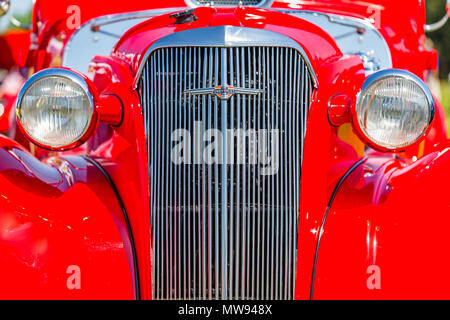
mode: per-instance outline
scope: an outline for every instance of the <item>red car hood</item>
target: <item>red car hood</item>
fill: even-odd
[[[302,19],[283,13],[264,9],[250,8],[209,8],[203,7],[196,9],[195,14],[198,19],[193,22],[182,24],[175,24],[175,18],[170,18],[169,14],[156,17],[148,20],[136,26],[123,35],[114,49],[112,55],[126,61],[131,66],[134,73],[136,74],[147,51],[154,42],[164,37],[174,33],[191,29],[224,26],[230,26],[260,29],[276,32],[284,35],[294,40],[303,48],[311,63],[312,68],[316,70],[322,63],[340,58],[342,54],[335,41],[325,31],[313,24]]]

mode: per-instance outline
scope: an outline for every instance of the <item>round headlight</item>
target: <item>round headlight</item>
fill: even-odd
[[[406,71],[390,69],[378,72],[367,78],[357,102],[356,111],[356,121],[361,133],[366,139],[369,145],[383,151],[399,151],[413,144],[424,136],[434,116],[434,102],[430,91],[420,78]]]
[[[47,69],[33,75],[24,85],[19,94],[16,109],[17,119],[23,131],[36,144],[44,148],[55,150],[67,150],[78,146],[85,141],[88,132],[95,124],[95,95],[91,94],[91,88],[84,77],[72,71],[65,69]]]

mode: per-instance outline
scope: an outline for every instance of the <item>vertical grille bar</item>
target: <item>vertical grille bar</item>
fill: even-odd
[[[312,79],[304,59],[295,49],[276,47],[183,47],[158,49],[151,54],[144,69],[140,84],[142,108],[148,144],[147,149],[149,165],[152,254],[153,298],[159,299],[292,299],[294,295],[297,252],[297,231],[300,194],[301,165],[307,116],[313,88]],[[236,93],[224,101],[214,94],[200,96],[185,93],[189,90],[232,86],[236,88],[259,89],[264,91],[255,95]]]
[[[220,190],[218,186],[219,176],[219,166],[217,162],[214,165],[214,171],[215,175],[214,180],[214,190],[215,196],[213,201],[215,202],[215,253],[214,251],[215,259],[215,298],[219,299],[220,294],[219,283],[219,276],[220,272],[219,257],[220,254],[219,249],[219,234],[219,221],[220,205],[219,198]],[[219,84],[219,49],[215,47],[214,51],[215,59],[214,80],[214,85],[216,88]],[[218,128],[218,103],[217,98],[214,98],[214,121],[213,128]]]
[[[275,243],[274,234],[275,219],[274,218],[274,209],[276,208],[274,187],[275,179],[274,175],[271,175],[270,182],[270,191],[272,210],[270,210],[270,226],[270,248],[271,246],[270,255],[270,282],[268,286],[270,289],[270,294],[269,299],[273,300],[274,298],[273,292],[274,288],[274,256],[275,252],[274,247]],[[277,102],[276,91],[276,83],[278,83],[278,74],[275,67],[275,48],[272,47],[270,56],[271,58],[271,75],[273,75],[271,83],[271,104],[269,120],[269,130],[274,128],[274,114],[275,103]]]
[[[227,240],[228,230],[227,215],[228,211],[227,194],[228,183],[227,178],[227,152],[226,148],[227,144],[227,134],[222,134],[222,152],[220,156],[222,157],[221,176],[221,225],[222,229],[221,236],[221,257],[222,261],[221,274],[222,277],[221,282],[221,293],[222,291],[221,299],[228,299],[228,280],[227,282],[228,274],[228,253]],[[227,49],[222,47],[221,52],[221,83],[227,83],[228,73],[228,66]],[[226,133],[228,128],[227,124],[228,102],[224,100],[221,103],[221,127],[222,133]]]
[[[206,201],[206,183],[207,179],[206,166],[204,162],[202,165],[202,198],[204,202],[202,206],[202,269],[202,297],[204,300],[207,298],[206,281],[206,265],[207,261],[206,254],[206,244],[207,246],[206,237],[206,229],[207,225],[206,220],[206,215],[207,205],[205,205]],[[202,84],[206,85],[208,77],[207,78],[208,65],[207,52],[208,48],[202,48],[203,54],[203,77]],[[202,119],[206,119],[206,98],[204,95],[202,98]],[[202,128],[202,132],[206,132],[206,126],[203,120]],[[202,143],[203,150],[205,146],[204,140]]]
[[[234,245],[234,231],[235,233],[234,224],[234,208],[232,204],[234,203],[233,197],[234,189],[233,181],[229,186],[230,205],[227,209],[229,221],[229,232],[228,236],[229,246],[227,253],[229,257],[229,273],[228,282],[229,290],[228,294],[231,299],[233,298],[233,267],[234,253],[233,249]],[[234,60],[234,48],[228,48],[229,66],[229,76],[226,83],[231,83],[234,78],[234,69],[235,65]],[[230,102],[230,111],[229,128],[235,128],[234,115],[235,101],[232,99]],[[227,157],[228,161],[234,162],[234,153],[232,157],[231,154],[227,153]],[[231,179],[234,175],[234,167],[232,164],[229,169],[230,169],[230,174]]]
[[[240,235],[241,225],[241,190],[241,166],[237,166],[236,181],[236,202],[235,206],[236,220],[236,235],[235,256],[236,262],[235,285],[235,299],[239,299],[239,291],[240,283],[241,279],[239,274],[241,265],[240,261],[241,261],[240,257],[241,239]],[[239,56],[240,48],[234,48],[234,54],[236,57],[236,83],[239,88],[241,86],[240,82],[241,76],[241,66],[242,60]],[[237,128],[241,128],[241,99],[236,99],[237,107],[236,111],[237,117]],[[240,159],[239,158],[242,153],[241,149],[243,146],[239,143],[237,145],[237,152],[236,159]]]
[[[212,250],[213,246],[212,227],[213,216],[212,199],[212,174],[211,165],[208,164],[208,219],[208,247],[209,251],[208,262],[209,266],[208,271],[208,299],[212,299],[213,294],[212,291],[213,262],[213,257]],[[208,116],[207,125],[210,129],[212,121],[211,117],[212,111],[212,97],[208,95]],[[209,57],[209,71],[212,72],[214,63],[213,49],[209,47],[208,51]],[[212,87],[213,81],[213,76],[209,76],[208,87]]]
[[[260,283],[259,281],[261,273],[260,271],[261,252],[261,241],[260,243],[261,235],[261,192],[257,192],[261,190],[261,181],[259,178],[257,185],[258,190],[256,191],[257,197],[256,201],[257,221],[256,225],[257,231],[256,230],[257,236],[255,245],[256,249],[256,279],[254,280],[256,287],[256,291],[254,295],[254,298],[260,297]],[[258,78],[257,84],[255,84],[256,89],[263,90],[262,77],[262,68],[262,51],[261,47],[258,47],[258,60],[257,58],[258,63],[254,62],[255,66],[258,66],[257,70]],[[254,114],[256,115],[256,126],[258,129],[262,129],[261,120],[261,109],[262,105],[261,103],[261,99],[257,99],[256,109]],[[257,172],[260,172],[261,168],[260,162],[258,163]],[[258,155],[259,157],[259,149],[258,151]]]

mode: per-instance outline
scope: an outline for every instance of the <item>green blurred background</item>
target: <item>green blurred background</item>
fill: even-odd
[[[449,84],[450,76],[450,20],[442,29],[427,34],[429,47],[433,47],[439,51],[439,72],[434,73],[434,77],[439,77],[440,81],[440,86],[436,85],[433,91],[441,100],[447,115],[447,125],[450,133],[450,88]],[[11,0],[12,6],[9,14],[13,14],[21,23],[30,24],[31,20],[30,9],[34,0]],[[446,0],[426,0],[427,12],[427,23],[431,23],[436,22],[444,16],[445,10]],[[9,19],[2,18],[4,19],[0,19],[0,33],[8,28],[14,27],[9,21]],[[394,1],[402,1],[400,0],[391,0]]]
[[[450,20],[443,28],[437,31],[427,34],[428,38],[432,41],[433,47],[439,51],[439,66],[440,90],[441,100],[446,112],[447,120],[447,126],[450,133],[450,88],[449,84],[450,76]],[[446,0],[426,0],[427,12],[427,23],[432,23],[438,21],[444,15]]]
[[[450,132],[450,90],[449,83],[448,79],[446,80],[441,80],[441,98],[446,114],[446,120],[447,124],[448,132]]]

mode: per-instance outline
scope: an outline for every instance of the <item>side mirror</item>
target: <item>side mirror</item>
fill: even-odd
[[[10,0],[0,0],[0,17],[4,16],[9,10],[10,8]]]
[[[425,31],[427,32],[431,32],[436,31],[442,28],[447,22],[449,18],[450,12],[450,0],[447,0],[446,7],[446,13],[444,17],[442,19],[435,23],[427,25],[425,25]]]

